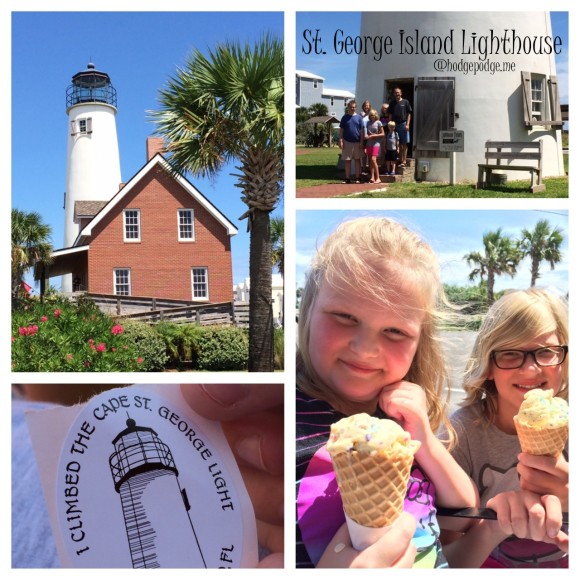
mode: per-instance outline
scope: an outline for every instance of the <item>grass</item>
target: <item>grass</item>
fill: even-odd
[[[542,198],[567,198],[569,189],[568,176],[555,178],[547,178],[543,180],[546,186],[546,192],[534,194],[529,193],[529,179],[513,181],[484,190],[475,190],[475,183],[462,183],[454,185],[430,182],[416,183],[399,183],[389,184],[387,191],[377,192],[367,192],[356,196],[364,198],[405,198],[409,197],[438,198],[528,198],[532,196]],[[298,189],[305,187],[327,184],[342,184],[342,178],[337,171],[336,166],[340,150],[336,148],[297,148],[296,163],[296,185]],[[568,155],[564,156],[566,174],[568,171]]]

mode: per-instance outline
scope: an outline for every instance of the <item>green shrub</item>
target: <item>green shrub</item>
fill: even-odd
[[[133,341],[127,341],[123,324],[118,324],[110,317],[101,312],[93,302],[87,299],[74,303],[60,297],[54,297],[42,303],[34,299],[21,304],[12,314],[12,370],[18,372],[61,372],[65,371],[86,372],[110,372],[143,370],[149,363],[146,359],[149,355],[139,350],[145,345],[138,345]]]
[[[245,370],[248,364],[248,342],[247,335],[243,330],[233,326],[208,326],[199,328],[199,335],[196,340],[194,354],[195,354],[194,367],[200,370],[211,371],[222,371]]]
[[[162,337],[158,335],[155,328],[145,323],[131,320],[125,320],[123,324],[124,331],[127,344],[132,344],[143,360],[142,364],[141,371],[163,371],[169,358],[166,351],[166,344]]]
[[[160,322],[155,327],[156,333],[164,340],[168,361],[168,366],[180,368],[185,364],[191,363],[195,357],[196,343],[202,331],[200,326],[195,324],[179,324],[172,322]]]

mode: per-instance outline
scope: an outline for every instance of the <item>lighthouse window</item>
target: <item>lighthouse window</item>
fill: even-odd
[[[140,241],[140,210],[132,209],[125,209],[123,213],[124,217],[124,241],[129,242],[136,242]]]
[[[178,209],[178,241],[189,241],[194,240],[194,218],[193,209]]]
[[[534,121],[539,121],[543,119],[544,103],[544,94],[543,83],[541,79],[537,79],[531,78],[531,91],[532,113]]]
[[[208,282],[208,271],[206,267],[196,267],[192,269],[192,294],[193,300],[209,299]]]
[[[130,268],[118,268],[114,270],[114,295],[120,295],[131,296],[131,285]]]
[[[92,118],[88,117],[90,118],[82,118],[78,120],[78,132],[82,134],[85,134],[92,133]]]
[[[559,96],[557,77],[544,75],[522,71],[521,75],[522,81],[522,88],[524,111],[524,122],[526,126],[531,127],[535,125],[550,126],[555,127],[562,126],[561,108]]]

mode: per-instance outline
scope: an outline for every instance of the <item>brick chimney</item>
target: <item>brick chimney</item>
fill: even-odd
[[[162,137],[153,137],[151,136],[147,138],[146,144],[147,162],[151,160],[157,153],[164,154],[164,142]]]

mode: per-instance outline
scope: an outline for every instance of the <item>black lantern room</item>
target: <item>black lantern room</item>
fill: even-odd
[[[67,88],[66,95],[67,108],[78,104],[89,103],[104,103],[112,106],[116,108],[117,104],[117,96],[116,91],[111,82],[109,75],[103,72],[97,71],[94,64],[90,62],[87,66],[86,70],[75,74],[72,78],[72,84]]]

